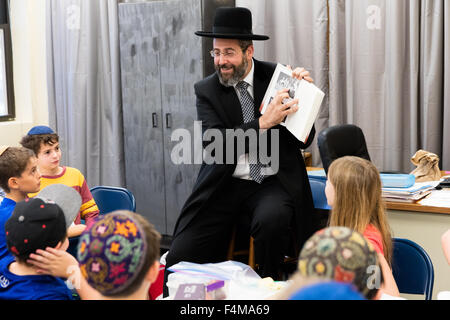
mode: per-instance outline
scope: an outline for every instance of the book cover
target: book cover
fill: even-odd
[[[313,84],[305,80],[301,80],[297,79],[292,76],[292,70],[278,63],[262,102],[260,109],[261,114],[263,115],[271,101],[280,90],[287,88],[291,99],[296,99],[297,97],[299,101],[298,105],[299,109],[296,113],[288,115],[281,125],[285,126],[297,139],[303,142],[307,140],[308,136],[317,117],[325,94],[317,87]]]

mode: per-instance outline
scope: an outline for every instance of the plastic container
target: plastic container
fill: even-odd
[[[382,187],[385,188],[408,188],[414,185],[415,183],[415,176],[411,174],[380,174],[380,176],[382,183]]]

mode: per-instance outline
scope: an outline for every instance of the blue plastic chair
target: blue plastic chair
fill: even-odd
[[[80,236],[75,236],[77,237],[70,237],[69,240],[69,248],[68,246],[67,252],[69,253],[76,258],[77,256],[78,243],[79,243]]]
[[[329,210],[332,208],[328,205],[325,193],[325,189],[326,183],[325,181],[321,179],[317,179],[310,177],[309,176],[309,180],[311,188],[313,198],[314,206],[316,209]]]
[[[125,188],[108,186],[96,186],[90,189],[92,195],[99,209],[100,214],[105,214],[117,210],[127,210],[135,212],[136,210],[136,203],[135,198],[131,191]],[[69,246],[67,250],[69,253],[76,257],[77,253],[77,248],[79,240],[79,236],[75,237],[69,238]]]
[[[425,299],[431,301],[434,282],[434,270],[432,262],[429,256],[423,248],[416,243],[408,239],[394,238],[393,241],[393,250],[392,267],[393,275],[400,293],[413,294],[425,294]]]
[[[136,203],[135,198],[131,191],[125,188],[108,186],[95,186],[90,189],[92,195],[99,209],[100,214],[105,214],[117,210],[127,210],[135,212],[136,210]]]

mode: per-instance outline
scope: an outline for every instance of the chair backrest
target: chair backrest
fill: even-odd
[[[400,293],[413,294],[424,294],[426,299],[431,301],[434,281],[434,270],[432,262],[425,250],[418,244],[408,239],[394,238],[393,241],[393,250],[392,267],[393,275]]]
[[[323,209],[327,210],[331,209],[327,202],[325,191],[326,182],[323,180],[316,179],[310,177],[309,180],[312,194],[313,198],[314,206],[317,209]]]
[[[346,124],[342,125],[338,125],[327,128],[323,130],[319,133],[317,142],[324,170],[326,173],[331,162],[340,157],[347,156],[357,156],[366,159],[370,161],[370,157],[368,151],[364,135],[362,131],[358,126],[351,124]]]
[[[69,240],[69,245],[67,250],[66,251],[70,254],[76,258],[77,258],[77,253],[80,236],[75,236],[77,237],[70,237]]]
[[[122,209],[125,210],[136,211],[136,205],[135,198],[131,191],[125,188],[108,186],[95,186],[90,189],[92,195],[96,203],[99,208],[100,214],[105,214],[113,211]]]
[[[101,214],[105,214],[113,211],[122,209],[125,210],[136,211],[136,205],[135,198],[131,191],[124,188],[119,187],[105,186],[95,186],[90,189],[92,195],[98,207]],[[69,253],[75,257],[77,257],[77,250],[80,236],[69,238],[69,246],[67,250]]]

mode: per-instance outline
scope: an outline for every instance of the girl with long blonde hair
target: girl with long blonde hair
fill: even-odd
[[[333,161],[328,170],[328,177],[325,191],[328,203],[332,208],[329,220],[329,226],[342,226],[350,228],[361,233],[371,242],[378,254],[385,281],[387,287],[385,291],[392,295],[399,296],[398,290],[394,280],[390,269],[392,254],[392,237],[385,210],[385,206],[382,197],[382,186],[379,172],[375,166],[369,161],[362,158],[351,156],[344,156]]]

